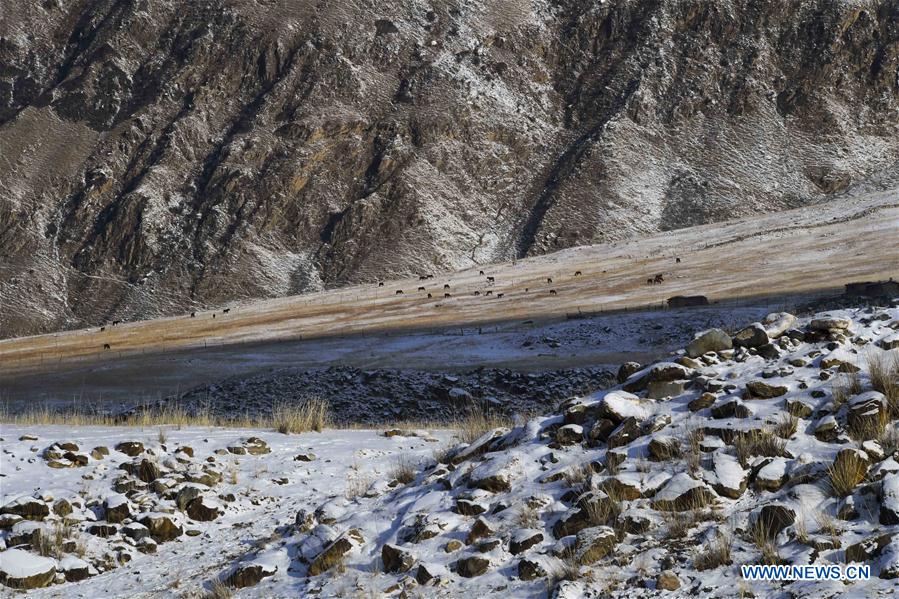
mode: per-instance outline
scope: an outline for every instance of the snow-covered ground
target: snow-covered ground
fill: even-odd
[[[568,401],[557,412],[509,427],[490,430],[467,446],[447,432],[330,431],[291,436],[265,431],[206,429],[167,430],[163,448],[157,429],[83,429],[3,426],[1,512],[31,515],[31,521],[3,515],[4,544],[29,550],[34,527],[52,529],[59,500],[68,499],[74,528],[65,534],[81,540],[58,566],[61,572],[77,572],[82,559],[90,564],[88,579],[31,592],[36,596],[194,596],[221,576],[239,597],[350,596],[653,596],[665,587],[670,596],[872,597],[892,595],[899,586],[899,469],[896,403],[880,392],[871,365],[899,355],[899,307],[844,309],[798,319],[777,313],[732,335],[719,330],[702,335],[664,362],[624,367],[618,387]],[[794,565],[862,563],[872,566],[871,580],[852,582],[749,583],[741,578],[738,566],[767,561]],[[15,577],[50,566],[15,549],[0,553],[0,571]],[[726,547],[730,556],[703,564],[704,556]],[[840,494],[839,472],[857,477]],[[141,553],[151,545],[140,522],[152,529],[154,553]],[[74,441],[78,450],[52,445]],[[120,442],[141,441],[142,451]],[[91,451],[102,444],[110,455]],[[178,448],[191,446],[193,458]]]

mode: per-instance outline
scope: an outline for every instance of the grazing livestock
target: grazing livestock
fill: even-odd
[[[106,343],[103,347],[104,350],[110,350],[111,348],[110,344]]]
[[[557,295],[557,293],[555,289],[552,289],[549,291],[550,295]]]
[[[504,293],[499,293],[495,296],[498,298],[500,298],[504,297]]]
[[[443,289],[450,289],[450,285],[448,284],[444,284]]]
[[[428,299],[432,298],[432,294],[430,293],[428,293],[427,296],[427,298],[430,298]]]
[[[577,270],[576,272],[575,270],[574,276],[581,276],[582,274],[583,273],[579,270]]]
[[[216,318],[216,314],[214,312],[212,315],[213,320],[214,319]]]
[[[652,278],[648,278],[646,282],[647,285],[651,285],[653,284],[653,280]]]
[[[488,296],[493,294],[493,291],[491,290],[487,290],[484,294]]]
[[[196,317],[196,312],[191,312],[190,317],[192,318]]]
[[[495,278],[492,276],[488,276],[486,280],[487,280],[487,283],[493,283],[495,282]]]
[[[676,257],[676,263],[681,263],[681,259],[680,257]]]
[[[106,330],[106,327],[104,326],[99,328],[100,332],[102,332]]]
[[[547,278],[547,283],[553,283],[553,282],[552,278],[548,277]]]
[[[451,296],[451,294],[449,293],[444,293],[444,298],[450,298]]]
[[[476,290],[475,292],[474,290],[474,295],[477,296],[481,295],[480,294],[480,291]]]
[[[121,321],[120,320],[116,320],[112,322],[113,326],[115,326],[119,324],[120,324]]]
[[[664,281],[663,274],[656,274],[653,280],[655,284],[660,284]]]
[[[230,312],[230,308],[227,308],[223,310],[223,313],[226,314]]]
[[[423,286],[419,286],[418,289],[418,291],[424,291],[427,289]]]
[[[384,285],[384,283],[383,282],[379,282],[378,285],[378,287],[383,287]]]
[[[480,270],[479,273],[480,276],[482,276],[486,273],[482,270]]]
[[[420,281],[425,280],[429,277],[426,275],[420,275],[419,278]]]
[[[395,294],[398,295],[399,295],[403,294],[403,290],[399,289],[401,290],[396,290]]]
[[[526,287],[524,290],[526,293],[529,291],[529,288]]]

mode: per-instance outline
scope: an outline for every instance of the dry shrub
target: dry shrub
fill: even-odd
[[[458,436],[463,443],[470,444],[488,432],[498,428],[510,428],[515,425],[513,421],[510,417],[490,409],[473,409],[467,416],[460,420],[456,420],[452,427],[458,431]]]
[[[728,532],[719,531],[716,535],[715,539],[707,542],[703,548],[695,555],[693,562],[695,569],[701,571],[708,570],[731,564],[732,560],[731,556],[733,541],[732,535]]]
[[[866,358],[870,378],[873,389],[882,393],[886,397],[889,414],[892,419],[899,418],[899,353],[892,351],[872,351],[868,352]]]
[[[55,521],[52,528],[47,528],[39,529],[37,533],[37,550],[40,555],[57,559],[61,559],[64,555],[63,546],[66,540],[72,536],[74,529],[70,526],[61,521]]]
[[[888,416],[886,412],[877,417],[863,417],[851,419],[847,427],[847,432],[852,439],[859,442],[880,439],[885,435],[888,422]]]
[[[772,431],[766,429],[764,430],[754,430],[750,431],[745,434],[737,436],[734,440],[733,446],[737,457],[743,468],[748,467],[750,458],[755,456],[764,457],[783,457],[785,448],[785,442]]]
[[[836,409],[838,409],[848,401],[852,397],[862,392],[863,388],[860,377],[858,372],[845,373],[841,372],[836,375],[831,386],[833,401]]]
[[[518,525],[523,528],[537,528],[540,523],[539,515],[536,509],[530,505],[524,504],[518,511],[516,519]]]
[[[272,407],[271,426],[283,434],[302,433],[312,431],[319,432],[328,427],[330,420],[328,403],[320,398],[309,398],[299,405],[286,403],[279,403]]]
[[[857,485],[865,478],[867,471],[867,465],[865,461],[853,455],[844,459],[835,460],[827,469],[830,486],[834,496],[839,497],[846,497],[852,494]]]
[[[206,596],[207,599],[230,599],[233,595],[231,589],[222,579],[216,578],[210,584],[209,591]]]
[[[693,424],[689,424],[685,432],[685,436],[683,454],[689,472],[695,475],[700,469],[703,457],[701,449],[701,443],[704,438],[704,433],[703,429]]]
[[[832,541],[836,542],[843,533],[842,527],[838,523],[836,519],[828,513],[824,511],[818,511],[816,514],[816,521],[821,532],[828,534]]]
[[[594,471],[589,464],[580,464],[569,468],[563,474],[563,479],[567,487],[574,489],[581,493],[585,492],[592,489],[592,479]]]
[[[394,457],[393,462],[388,477],[404,485],[411,483],[415,478],[419,465],[410,457],[404,454]]]
[[[782,439],[789,439],[797,432],[799,419],[791,414],[783,413],[778,419],[772,430],[774,434]]]
[[[760,563],[767,565],[774,565],[782,563],[783,560],[778,551],[771,530],[766,527],[764,523],[757,521],[750,530],[751,540],[761,552],[761,558]]]
[[[622,505],[623,499],[616,493],[609,488],[605,493],[609,499],[600,499],[596,501],[590,501],[585,503],[585,508],[587,516],[591,526],[610,526],[618,530],[618,520],[622,510]]]

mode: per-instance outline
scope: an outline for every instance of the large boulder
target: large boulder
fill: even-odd
[[[701,333],[687,346],[686,351],[688,356],[692,358],[696,358],[708,352],[716,352],[733,348],[732,338],[724,331],[716,328]]]
[[[769,343],[769,337],[764,326],[760,323],[754,323],[736,333],[733,338],[733,345],[739,347],[756,348]]]
[[[264,578],[274,575],[277,571],[277,566],[273,564],[263,561],[252,561],[242,563],[237,565],[234,570],[226,580],[226,585],[239,589],[253,586],[257,584]]]
[[[748,381],[746,385],[747,390],[752,398],[768,399],[778,397],[786,394],[790,389],[784,385],[775,385],[759,380]]]
[[[131,457],[136,457],[145,451],[143,443],[136,441],[126,441],[118,443],[115,447],[115,450],[125,454]]]
[[[0,510],[0,514],[13,514],[29,520],[42,521],[50,512],[50,508],[47,503],[39,499],[32,497],[21,497],[5,504]]]
[[[120,523],[127,519],[132,517],[132,513],[130,504],[126,496],[121,494],[115,494],[107,497],[104,502],[105,516],[106,520],[111,523]]]
[[[479,576],[487,572],[490,563],[488,559],[480,556],[470,556],[461,559],[456,562],[455,567],[456,572],[461,576],[468,578]]]
[[[308,572],[308,576],[315,576],[323,573],[329,570],[338,564],[342,560],[344,555],[363,544],[364,540],[361,532],[357,529],[352,529],[341,535],[315,558],[310,565]]]
[[[681,512],[703,507],[715,501],[717,495],[703,483],[692,478],[686,473],[679,473],[671,478],[659,492],[653,497],[652,508],[658,511],[672,511]]]
[[[774,339],[778,338],[789,330],[796,323],[796,317],[790,313],[784,312],[770,313],[763,319],[761,323],[764,328],[765,332],[770,339]]]
[[[411,552],[390,544],[385,544],[382,548],[382,561],[385,573],[399,573],[409,571],[415,563],[415,559]]]
[[[641,422],[649,416],[649,411],[641,404],[645,403],[637,396],[625,391],[616,390],[607,393],[603,396],[599,409],[599,417],[607,419],[611,421],[617,425],[621,423],[627,418],[632,417]]]
[[[754,525],[761,535],[766,539],[773,541],[782,530],[794,524],[795,520],[795,511],[787,506],[782,504],[770,504],[761,508],[757,514],[754,521]]]
[[[0,583],[12,588],[25,590],[43,587],[52,583],[56,576],[57,561],[19,549],[10,549],[0,552]]]
[[[172,540],[182,535],[184,531],[181,518],[173,514],[159,513],[147,513],[141,515],[139,522],[147,527],[152,538],[157,542],[163,542]]]
[[[577,563],[584,565],[593,564],[613,551],[618,542],[616,533],[611,527],[605,526],[597,526],[583,529],[577,533],[575,543],[574,552]]]
[[[844,331],[849,329],[852,325],[851,319],[842,317],[824,317],[811,320],[808,326],[809,330],[826,332],[833,331]]]
[[[714,453],[712,458],[713,470],[713,477],[709,482],[716,493],[722,496],[737,500],[746,490],[748,482],[749,474],[741,465],[737,457],[719,451]]]

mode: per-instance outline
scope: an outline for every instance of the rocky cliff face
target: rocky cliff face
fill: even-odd
[[[567,0],[560,2],[295,2],[291,0],[4,0],[0,19],[0,337],[123,318],[150,316],[241,298],[274,296],[416,272],[453,268],[794,206],[827,198],[899,161],[899,4],[892,2],[708,2]]]

